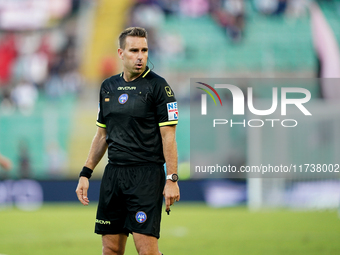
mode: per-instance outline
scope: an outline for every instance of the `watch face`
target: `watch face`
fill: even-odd
[[[174,182],[178,181],[178,175],[176,174],[172,174],[172,181]]]

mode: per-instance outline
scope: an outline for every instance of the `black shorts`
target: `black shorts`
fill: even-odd
[[[95,228],[95,233],[100,234],[118,234],[123,233],[128,234],[134,232],[142,234],[151,235],[159,238],[161,216],[163,197],[163,191],[165,183],[165,174],[163,165],[133,166],[119,166],[108,164],[105,169],[101,183],[100,194],[97,212]]]

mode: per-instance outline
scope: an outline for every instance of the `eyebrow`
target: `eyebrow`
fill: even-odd
[[[129,48],[129,50],[139,50],[139,48]],[[142,47],[144,48],[140,48],[143,50],[148,50],[148,47]]]

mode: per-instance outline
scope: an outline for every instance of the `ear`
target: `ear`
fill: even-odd
[[[121,60],[123,60],[124,56],[123,55],[123,49],[119,48],[118,49],[118,55]]]

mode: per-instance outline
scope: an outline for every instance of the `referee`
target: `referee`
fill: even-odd
[[[118,54],[123,66],[123,72],[107,79],[102,83],[100,91],[97,124],[98,128],[91,145],[88,157],[81,173],[76,191],[79,201],[84,205],[88,205],[89,201],[87,195],[89,180],[94,169],[108,148],[108,162],[102,178],[95,228],[96,233],[102,235],[103,255],[124,254],[127,237],[132,233],[138,254],[159,255],[158,242],[159,237],[163,195],[165,196],[166,211],[170,211],[170,206],[180,199],[177,170],[177,147],[175,139],[175,130],[178,119],[177,103],[173,91],[164,79],[149,69],[146,65],[148,57],[147,33],[145,29],[137,27],[126,28],[120,35]],[[166,177],[163,166],[166,161],[167,176]]]

